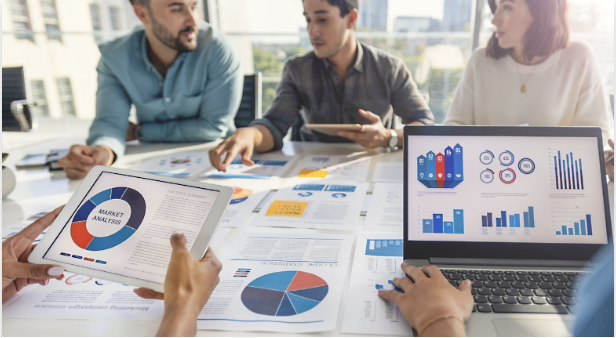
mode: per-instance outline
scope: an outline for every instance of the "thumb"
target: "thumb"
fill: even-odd
[[[179,251],[185,251],[187,250],[186,245],[187,242],[185,237],[183,233],[179,232],[175,232],[171,235],[170,242],[171,240],[171,245],[174,252]]]
[[[371,125],[379,122],[381,122],[381,120],[379,116],[369,111],[365,111],[361,109],[359,109],[359,112],[361,116],[369,120]]]
[[[463,293],[467,293],[470,294],[471,292],[471,284],[470,280],[465,280],[458,286],[458,290]]]
[[[8,267],[5,267],[3,262],[3,274],[5,274],[11,279],[23,278],[38,279],[45,279],[56,278],[63,275],[64,270],[62,267],[53,265],[45,264],[34,264],[18,262],[10,262]]]

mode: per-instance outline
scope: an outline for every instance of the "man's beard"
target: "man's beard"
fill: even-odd
[[[152,15],[151,17],[153,30],[153,34],[155,35],[158,40],[168,47],[175,50],[179,52],[187,52],[196,49],[196,45],[194,46],[190,45],[187,43],[182,42],[181,37],[182,33],[187,32],[196,32],[194,27],[190,26],[183,29],[174,37],[172,33],[164,26],[157,21]]]

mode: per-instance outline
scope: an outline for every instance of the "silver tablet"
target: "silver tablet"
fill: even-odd
[[[61,265],[67,271],[146,288],[162,292],[165,277],[171,254],[170,236],[176,230],[185,234],[192,259],[202,258],[233,194],[233,188],[182,179],[165,177],[123,169],[96,166],[89,173],[28,258],[31,263]]]

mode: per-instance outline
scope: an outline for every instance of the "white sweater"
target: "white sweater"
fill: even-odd
[[[449,125],[519,125],[527,123],[531,126],[599,126],[603,132],[604,142],[609,138],[613,138],[613,121],[608,95],[604,88],[596,55],[588,44],[572,41],[568,47],[557,52],[538,65],[532,66],[519,64],[510,56],[494,59],[486,56],[485,48],[479,48],[473,54],[458,86],[444,124]],[[526,82],[526,93],[521,93],[522,81],[519,74]]]

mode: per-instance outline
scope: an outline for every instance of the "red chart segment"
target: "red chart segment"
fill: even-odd
[[[327,284],[323,279],[313,274],[308,273],[300,271],[298,271],[286,291],[291,291],[304,289],[318,287],[323,286]]]

